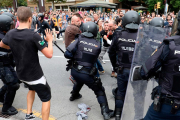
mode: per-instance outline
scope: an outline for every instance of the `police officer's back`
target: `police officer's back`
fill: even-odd
[[[180,32],[180,26],[178,26],[178,29],[177,28],[178,33],[174,36],[165,39],[161,45],[153,52],[151,57],[147,60],[143,66],[138,69],[133,73],[134,75],[133,80],[142,79],[147,80],[151,78],[157,74],[156,72],[161,66],[161,70],[158,75],[159,81],[158,83],[159,85],[153,89],[151,96],[152,100],[154,100],[154,101],[150,107],[144,119],[145,120],[156,120],[154,119],[161,120],[179,120],[180,118],[180,89],[179,91],[180,86],[179,81],[180,71],[179,67],[180,61],[180,43],[180,37],[179,30]],[[179,25],[180,25],[180,21],[178,21],[178,25]],[[180,11],[179,13],[179,18],[180,16]]]
[[[76,84],[75,84],[71,93],[70,101],[81,98],[82,96],[79,92],[84,83],[85,84],[89,87],[89,88],[93,90],[96,95],[101,108],[101,112],[105,120],[107,120],[113,116],[114,114],[114,112],[113,111],[109,109],[107,100],[104,88],[102,85],[100,78],[95,77],[96,73],[96,69],[95,64],[99,55],[101,51],[100,42],[99,42],[93,38],[97,36],[97,26],[95,23],[91,22],[88,22],[83,25],[83,31],[85,31],[67,47],[67,51],[65,53],[65,57],[69,59],[73,60],[72,69],[71,68],[71,73],[73,77],[76,81]]]

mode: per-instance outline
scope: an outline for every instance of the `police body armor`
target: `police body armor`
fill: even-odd
[[[11,50],[8,50],[0,47],[0,62],[4,64],[2,65],[12,65],[13,63],[13,58]],[[0,32],[0,42],[4,37],[5,35],[4,34]]]
[[[117,50],[118,59],[116,64],[120,67],[129,68],[131,67],[131,63],[133,56],[133,54],[135,46],[136,39],[137,35],[137,31],[133,32],[128,31],[126,30],[122,30],[124,31],[119,31],[115,34],[117,34],[118,41],[117,45],[118,43],[117,47],[118,45],[118,52]]]
[[[180,99],[180,68],[180,36],[176,36],[178,35],[171,37],[165,40],[169,42],[169,47],[170,51],[168,57],[161,70],[160,79],[159,85],[162,86],[162,90],[161,91],[162,93],[167,94],[175,98]],[[168,59],[169,57],[169,61]]]
[[[74,47],[78,46],[76,52],[74,56],[74,61],[76,61],[78,65],[80,65],[86,67],[93,67],[95,62],[96,62],[99,55],[101,51],[100,42],[99,42],[96,40],[92,38],[88,38],[83,36],[84,35],[79,35],[78,39],[74,41],[74,45],[72,42],[72,44],[68,46],[67,50],[71,51]]]

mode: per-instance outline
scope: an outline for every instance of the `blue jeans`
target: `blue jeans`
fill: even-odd
[[[98,58],[96,63],[99,71],[104,71],[103,65],[102,67],[100,60],[99,62]]]
[[[97,70],[96,77],[100,77],[98,70],[100,71],[104,71],[104,70],[99,60],[97,58],[96,66]]]
[[[130,69],[124,68],[122,72],[123,73],[118,73],[117,78],[117,82],[118,86],[117,95],[119,97],[123,99],[116,99],[115,106],[117,108],[123,108],[124,100],[126,92],[128,81],[129,77]]]
[[[153,108],[153,102],[152,104],[149,108],[147,113],[144,119],[145,120],[180,120],[180,108],[176,114],[172,114],[170,113],[171,111],[172,106],[171,105],[163,104],[162,105],[160,112],[155,111]]]

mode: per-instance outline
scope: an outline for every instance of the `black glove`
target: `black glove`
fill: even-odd
[[[68,66],[66,67],[66,71],[68,71],[72,68],[73,62],[73,60],[68,60],[67,62],[69,63],[65,66]]]

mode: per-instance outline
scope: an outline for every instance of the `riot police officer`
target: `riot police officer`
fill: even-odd
[[[145,24],[141,24],[139,27],[139,33],[142,32],[142,33],[140,34],[144,36],[142,41],[140,41],[143,43],[137,43],[142,45],[143,46],[138,45],[136,48],[136,50],[138,54],[138,56],[132,56],[135,58],[133,62],[138,63],[135,61],[143,61],[143,60],[148,58],[154,50],[158,48],[158,47],[162,42],[163,40],[167,35],[164,34],[166,30],[164,27],[164,22],[161,18],[157,17],[153,18],[149,25]],[[131,82],[132,87],[133,89],[134,103],[135,113],[134,120],[141,120],[143,117],[144,113],[144,109],[146,93],[147,88],[148,84],[148,82],[146,81],[142,81],[140,85],[138,82]],[[149,41],[150,42],[146,42],[148,39],[146,38],[150,38]],[[149,51],[149,54],[146,52]],[[147,50],[143,50],[143,48],[145,49]],[[154,82],[153,84],[155,84]]]
[[[97,26],[95,23],[91,22],[88,22],[83,25],[83,33],[68,46],[66,51],[65,53],[65,57],[68,59],[73,59],[72,70],[71,68],[71,73],[73,77],[76,81],[77,83],[75,84],[71,93],[72,94],[70,98],[70,100],[73,99],[78,99],[82,97],[79,93],[81,86],[83,86],[83,84],[86,84],[89,88],[93,90],[96,95],[101,108],[101,112],[105,120],[107,120],[111,118],[114,114],[114,112],[113,111],[109,109],[105,91],[104,87],[102,85],[101,79],[95,76],[96,74],[96,69],[95,64],[99,55],[101,51],[100,42],[99,42],[93,38],[97,36]]]
[[[177,31],[178,31],[176,35],[168,38],[165,38],[163,42],[152,54],[150,58],[148,58],[144,65],[140,66],[142,67],[137,67],[133,74],[133,80],[141,80],[139,79],[147,80],[151,78],[156,75],[159,79],[158,83],[159,85],[153,89],[151,96],[152,100],[154,101],[150,107],[144,119],[145,120],[179,120],[180,118],[180,89],[179,91],[180,85],[179,79],[180,73],[180,48],[179,44],[180,36],[180,21],[178,21],[178,27]],[[161,70],[158,76],[156,71],[157,71],[161,66]],[[178,16],[180,19],[180,13],[179,11]]]
[[[124,100],[125,95],[128,81],[131,64],[132,59],[133,55],[136,38],[137,36],[138,28],[140,21],[140,17],[137,12],[133,11],[129,11],[124,15],[123,20],[123,24],[125,27],[125,29],[121,31],[116,31],[116,37],[113,37],[113,41],[109,49],[109,52],[115,54],[111,54],[111,60],[113,67],[117,73],[118,74],[117,79],[118,88],[115,99],[115,114],[116,120],[120,120],[121,116],[122,108],[123,108]],[[119,59],[116,59],[117,58]]]
[[[18,112],[12,105],[13,102],[15,97],[16,92],[19,88],[19,80],[13,67],[14,64],[12,63],[14,62],[13,59],[12,55],[11,50],[2,48],[0,48],[0,76],[4,84],[4,85],[0,90],[0,94],[1,102],[3,102],[2,114],[13,115],[17,114]],[[6,32],[10,30],[13,24],[13,22],[12,18],[6,15],[0,15],[0,39],[1,41],[4,37],[6,33]]]

